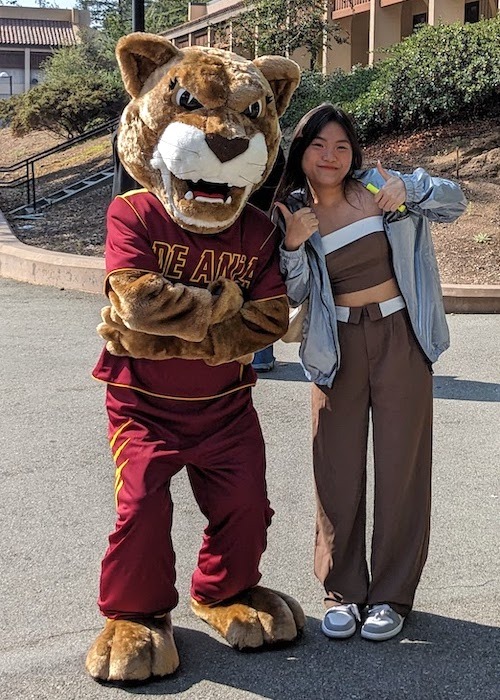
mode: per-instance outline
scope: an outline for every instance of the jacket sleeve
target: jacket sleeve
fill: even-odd
[[[431,177],[423,168],[418,168],[410,175],[399,174],[405,185],[407,193],[407,205],[410,210],[425,217],[431,221],[440,222],[451,222],[457,219],[465,210],[467,206],[467,201],[459,185],[453,181],[437,177]]]
[[[287,291],[288,298],[292,307],[298,306],[306,300],[310,292],[310,269],[304,243],[296,251],[287,251],[282,243],[279,250],[280,254],[280,269],[284,277]]]
[[[405,204],[410,211],[426,218],[430,221],[446,223],[456,220],[466,209],[467,201],[459,185],[453,181],[442,178],[430,176],[423,168],[417,168],[412,174],[404,174],[395,170],[389,169],[388,173],[399,177],[404,182],[406,190],[406,197]],[[364,185],[371,183],[381,189],[385,183],[377,169],[369,169],[355,175]]]

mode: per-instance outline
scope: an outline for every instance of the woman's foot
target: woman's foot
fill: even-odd
[[[354,603],[331,606],[325,613],[321,625],[322,632],[329,638],[340,639],[345,639],[350,637],[356,632],[357,622],[361,621],[358,606]]]
[[[385,641],[395,636],[402,630],[405,618],[392,609],[389,604],[378,604],[369,607],[367,617],[364,622],[361,629],[361,637],[374,641]]]

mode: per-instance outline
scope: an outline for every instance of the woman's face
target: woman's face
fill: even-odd
[[[353,153],[351,145],[346,133],[342,126],[336,122],[329,122],[312,141],[305,151],[302,160],[302,169],[313,188],[335,187],[342,184],[351,167]]]

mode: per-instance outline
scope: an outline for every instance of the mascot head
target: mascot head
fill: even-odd
[[[216,233],[229,227],[238,217],[251,194],[267,178],[276,157],[281,136],[278,119],[284,113],[301,75],[297,63],[277,56],[264,56],[251,61],[229,52],[212,48],[192,47],[180,50],[163,37],[145,33],[135,33],[119,39],[116,53],[124,84],[132,99],[122,114],[118,137],[118,149],[121,161],[132,176],[161,200],[170,215],[181,227],[197,233]]]

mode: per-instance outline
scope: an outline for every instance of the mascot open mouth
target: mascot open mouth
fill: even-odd
[[[232,198],[230,193],[231,189],[229,185],[220,183],[213,183],[202,180],[195,182],[191,180],[186,180],[187,189],[183,198],[189,201],[193,200],[200,202],[227,204],[231,204]]]
[[[181,207],[184,205],[198,203],[205,205],[215,205],[217,209],[222,209],[241,201],[245,191],[245,187],[239,187],[233,186],[227,183],[213,182],[208,181],[201,178],[197,180],[181,179],[170,173],[172,188],[174,195],[177,200],[177,205]]]

